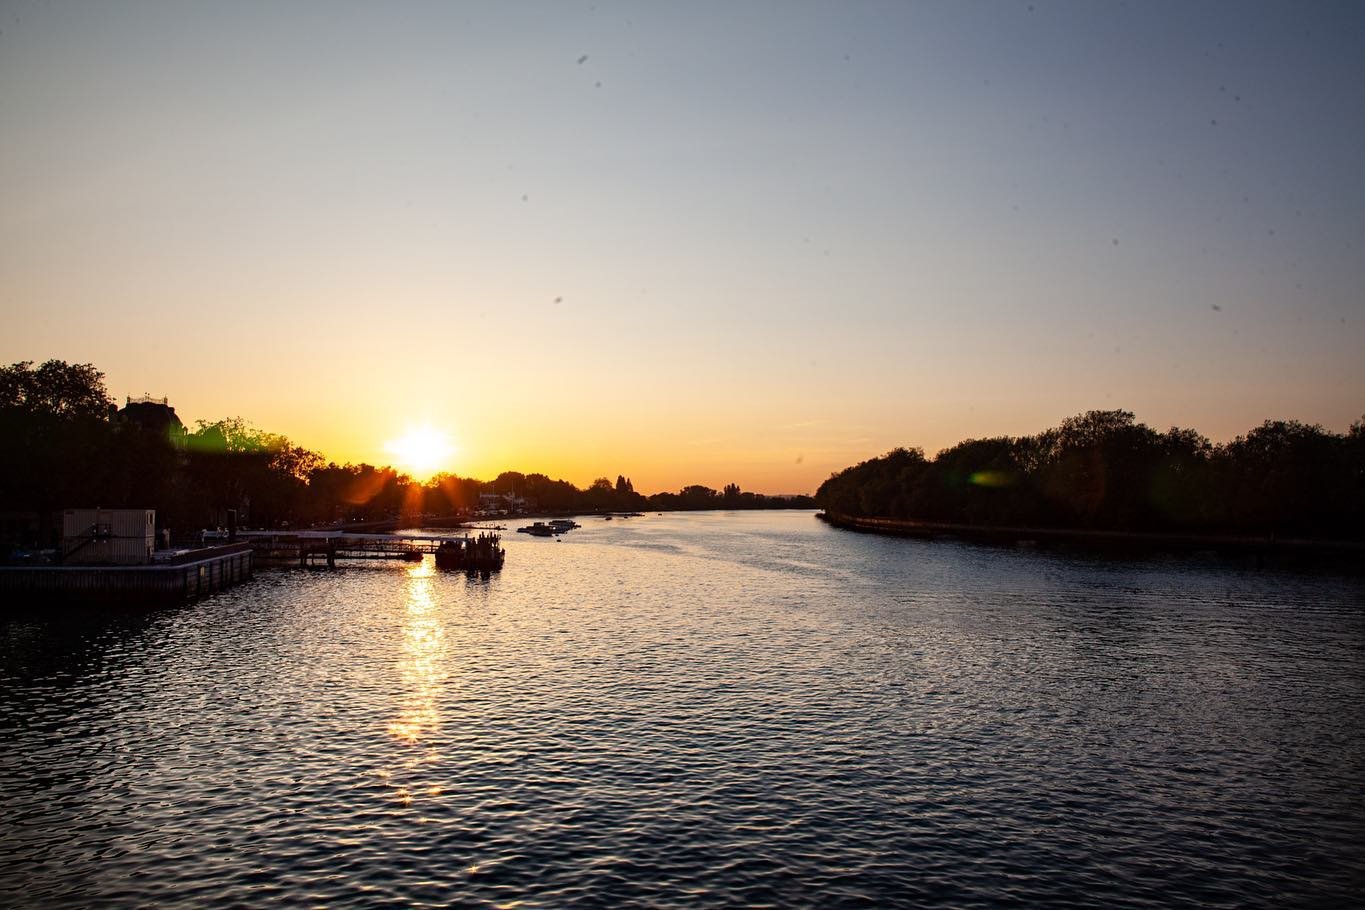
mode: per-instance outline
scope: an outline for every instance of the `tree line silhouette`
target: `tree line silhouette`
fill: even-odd
[[[1174,428],[1159,433],[1124,410],[1096,410],[1069,418],[1059,426],[1031,436],[966,440],[927,459],[921,449],[900,448],[832,475],[816,492],[817,504],[829,512],[852,517],[876,517],[989,526],[1022,526],[1126,531],[1298,536],[1360,539],[1365,534],[1365,421],[1355,421],[1344,435],[1292,420],[1270,420],[1225,444],[1214,444],[1194,430]]]
[[[238,510],[243,523],[264,527],[385,519],[405,515],[452,515],[479,507],[481,493],[513,494],[538,511],[603,511],[814,507],[811,497],[771,497],[742,491],[733,483],[720,492],[700,485],[648,496],[636,492],[628,477],[598,478],[586,490],[539,473],[503,472],[490,482],[443,473],[422,484],[390,466],[336,464],[278,434],[257,430],[239,418],[200,422],[189,430],[176,419],[147,420],[136,402],[118,410],[106,391],[103,374],[92,365],[51,360],[38,366],[23,361],[0,369],[0,513],[39,515],[42,525],[31,544],[48,544],[53,533],[52,513],[71,507],[156,508],[159,526],[186,531],[225,524],[228,509]],[[152,414],[174,414],[169,408],[152,408]]]

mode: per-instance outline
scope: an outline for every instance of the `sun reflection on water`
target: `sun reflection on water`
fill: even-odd
[[[437,762],[441,754],[431,741],[440,735],[441,719],[438,705],[441,689],[449,674],[446,668],[446,637],[434,596],[434,566],[427,560],[408,569],[405,616],[402,631],[402,649],[399,667],[402,686],[399,715],[386,726],[388,734],[403,745],[422,748],[421,754],[414,754],[403,764],[411,770]],[[436,798],[442,791],[438,784],[413,781],[409,778],[403,785],[390,781],[395,796],[406,808],[421,796]]]

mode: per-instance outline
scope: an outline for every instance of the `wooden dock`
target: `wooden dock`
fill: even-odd
[[[250,546],[258,562],[264,564],[294,564],[305,567],[323,564],[334,569],[337,559],[352,560],[391,559],[405,561],[420,561],[426,554],[435,553],[442,543],[458,538],[418,535],[324,531],[278,532],[265,531],[239,532],[239,538]]]
[[[234,585],[253,576],[254,554],[250,544],[236,543],[188,551],[166,560],[146,565],[126,566],[87,565],[83,566],[0,566],[0,599],[15,606],[29,606],[53,602],[76,602],[90,604],[154,605],[188,601]]]

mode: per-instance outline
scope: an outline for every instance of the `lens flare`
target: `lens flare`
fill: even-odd
[[[968,482],[973,485],[988,488],[998,488],[1007,487],[1013,484],[1015,478],[1010,472],[999,470],[983,470],[972,473],[968,478]]]

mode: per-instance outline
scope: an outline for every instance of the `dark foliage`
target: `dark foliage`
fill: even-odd
[[[833,475],[817,490],[816,503],[829,511],[853,517],[878,517],[982,525],[1080,528],[1129,531],[1266,534],[1358,538],[1365,535],[1365,423],[1356,422],[1344,436],[1295,421],[1269,421],[1225,445],[1216,446],[1193,430],[1174,428],[1162,433],[1136,421],[1130,411],[1088,411],[1034,436],[967,440],[926,459],[920,450],[898,449]]]
[[[812,497],[768,497],[742,492],[732,483],[722,493],[695,485],[675,494],[641,495],[626,476],[596,479],[586,490],[539,473],[504,472],[491,482],[442,474],[422,485],[390,467],[328,463],[318,454],[297,446],[281,435],[258,431],[239,418],[202,422],[189,431],[172,416],[168,425],[127,418],[108,397],[103,375],[91,365],[73,365],[53,360],[36,367],[25,361],[0,369],[0,513],[40,515],[38,523],[24,523],[23,545],[52,545],[58,531],[52,514],[71,507],[156,508],[159,525],[184,533],[227,524],[229,510],[235,510],[244,526],[273,527],[422,516],[448,516],[479,509],[481,493],[515,494],[529,509],[546,512],[616,511],[715,508],[814,508]]]

